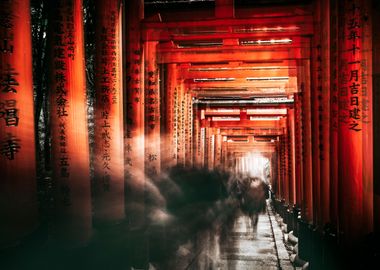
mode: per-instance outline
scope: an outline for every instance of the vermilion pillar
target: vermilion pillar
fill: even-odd
[[[373,61],[377,61],[373,56],[373,34],[372,29],[374,24],[378,25],[378,17],[372,17],[368,19],[366,17],[372,10],[372,5],[373,1],[368,0],[359,2],[363,7],[362,12],[360,15],[363,21],[362,44],[362,58],[360,67],[362,72],[361,80],[362,90],[362,112],[363,132],[362,136],[363,140],[363,149],[362,153],[363,165],[363,212],[364,216],[363,225],[365,233],[373,232],[373,224],[374,220],[373,213],[373,203],[374,189],[373,183],[374,179],[373,168],[374,164],[373,125],[378,123],[373,121],[373,83],[372,79],[373,73]],[[375,23],[371,22],[374,18]]]
[[[276,146],[277,150],[277,162],[276,160],[277,166],[277,176],[278,174],[276,186],[277,188],[277,196],[279,199],[283,199],[283,187],[282,180],[283,182],[282,167],[282,151],[281,142],[281,138],[280,136]]]
[[[205,167],[205,163],[206,153],[205,149],[206,147],[206,128],[204,127],[202,127],[200,131],[201,135],[200,136],[200,154],[201,162],[200,166],[203,167]]]
[[[311,125],[312,131],[311,135],[312,151],[312,176],[313,210],[313,222],[320,227],[322,227],[320,213],[321,213],[320,194],[320,140],[321,130],[320,126],[321,122],[322,81],[322,69],[321,40],[320,31],[316,31],[313,40],[311,66]],[[320,18],[320,9],[316,7],[315,21],[316,21],[315,25],[318,30]]]
[[[56,216],[54,232],[54,237],[70,245],[83,244],[91,236],[91,196],[89,172],[89,149],[87,127],[86,95],[84,61],[83,24],[83,9],[81,0],[62,0],[51,3],[50,13],[51,25],[48,34],[50,41],[51,56],[50,77],[51,101],[52,156],[53,176],[56,182]]]
[[[222,165],[222,136],[220,133],[220,129],[217,129],[215,137],[215,168],[217,169],[221,169]]]
[[[209,163],[208,161],[209,170],[213,170],[215,166],[215,143],[216,129],[214,128],[210,128],[209,145],[209,149],[208,147],[209,153]]]
[[[148,176],[153,177],[158,176],[161,170],[160,131],[160,105],[159,82],[159,71],[156,58],[156,51],[157,42],[146,42],[144,47],[145,67],[145,115],[146,122],[145,123],[145,170]]]
[[[193,138],[192,134],[193,130],[193,124],[192,126],[193,120],[193,115],[192,100],[192,96],[186,89],[185,102],[185,131],[184,129],[185,137],[185,165],[190,167],[193,166],[193,147],[192,149]]]
[[[339,222],[340,230],[344,235],[345,243],[351,243],[373,230],[373,203],[372,199],[373,193],[373,171],[372,114],[372,84],[371,77],[372,71],[371,56],[371,21],[368,16],[370,8],[369,1],[345,0],[341,9],[341,20],[339,42],[341,46],[339,57],[339,70],[339,128],[338,132],[339,150],[339,207],[340,211]]]
[[[376,34],[380,32],[380,24],[373,23],[373,27],[372,31],[373,35],[373,64],[372,62],[373,70],[373,92],[372,90],[373,98],[373,123],[380,123],[380,35]],[[374,176],[373,175],[374,183],[374,221],[375,231],[380,234],[380,166],[373,166]],[[374,160],[380,160],[380,124],[376,124],[372,127],[374,128],[373,136],[374,148]],[[380,6],[377,2],[372,12],[372,18],[380,18]]]
[[[311,137],[312,139],[311,130],[311,100],[310,77],[310,64],[309,60],[298,61],[298,78],[300,78],[300,88],[302,93],[302,97],[301,101],[302,105],[302,148],[303,158],[302,156],[303,164],[303,201],[301,209],[302,211],[302,217],[305,221],[309,222],[313,222],[313,211],[312,188],[312,148]]]
[[[302,158],[302,106],[299,92],[294,95],[294,112],[295,122],[294,120],[295,128],[294,140],[295,142],[295,169],[296,189],[296,203],[299,208],[302,204],[303,198],[303,189]]]
[[[143,193],[145,180],[144,157],[144,125],[145,121],[144,110],[144,77],[143,60],[144,56],[141,41],[141,31],[140,22],[144,16],[144,2],[141,0],[134,0],[130,1],[126,1],[126,16],[125,20],[126,28],[126,42],[125,46],[126,54],[126,73],[124,83],[125,91],[124,99],[125,103],[124,143],[126,186],[126,200],[127,204],[126,211],[126,215],[132,226],[137,225],[141,225],[144,219],[141,212],[135,211],[143,209],[144,199]]]
[[[290,178],[291,168],[289,162],[289,134],[287,128],[284,128],[283,143],[283,154],[284,152],[283,161],[283,174],[284,196],[287,205],[291,204],[290,203]]]
[[[166,132],[167,130],[166,137],[166,144],[162,149],[162,154],[166,153],[165,159],[166,157],[165,163],[168,168],[172,166],[176,165],[177,157],[177,147],[176,132],[175,125],[177,124],[175,121],[175,97],[177,89],[177,76],[178,78],[177,69],[177,64],[167,64],[167,74],[166,105]]]
[[[193,116],[193,150],[194,162],[194,166],[199,167],[201,167],[201,159],[202,161],[201,154],[201,136],[200,117],[200,111],[199,106],[200,105],[196,104],[194,105]]]
[[[123,117],[122,80],[121,75],[122,61],[121,57],[122,45],[121,24],[122,26],[121,6],[119,0],[108,1],[106,2],[100,0],[96,2],[96,43],[97,55],[96,53],[95,82],[96,99],[95,106],[95,142],[94,153],[95,187],[94,191],[95,195],[95,199],[94,218],[101,220],[117,220],[124,217],[124,158],[123,135]]]
[[[205,168],[210,169],[211,163],[211,149],[210,151],[211,145],[211,139],[212,133],[211,128],[212,127],[208,126],[205,131]]]
[[[330,157],[330,190],[329,194],[330,202],[330,221],[337,229],[338,221],[338,198],[339,194],[338,187],[338,123],[339,120],[338,115],[338,101],[339,97],[338,92],[338,44],[338,5],[337,1],[331,1],[330,6],[330,81],[330,143],[329,141],[330,149],[329,155]]]
[[[288,108],[288,135],[289,159],[288,166],[291,170],[290,174],[289,175],[289,188],[290,186],[289,201],[291,205],[292,205],[296,204],[298,193],[297,195],[296,182],[296,159],[295,132],[295,110],[294,108],[290,108],[289,110]]]
[[[330,94],[331,90],[330,81],[330,11],[329,1],[321,1],[321,10],[323,14],[320,25],[321,33],[327,33],[321,36],[321,69],[322,67],[321,76],[322,80],[320,84],[322,88],[320,92],[321,96],[320,103],[318,108],[319,116],[319,148],[320,170],[320,206],[321,210],[320,217],[322,226],[329,222],[330,222],[330,99]]]
[[[178,81],[177,96],[177,115],[176,113],[177,119],[177,163],[183,166],[185,165],[185,108],[186,110],[185,102],[185,98],[184,85],[181,79]]]
[[[34,118],[33,99],[32,62],[30,12],[29,1],[21,0],[9,0],[0,2],[1,23],[0,28],[1,47],[0,54],[0,72],[1,76],[0,91],[0,169],[1,173],[0,188],[0,248],[20,239],[35,229],[38,223],[36,187]]]
[[[228,169],[227,165],[228,159],[227,154],[227,136],[223,135],[222,138],[221,156],[222,168],[222,169],[226,171]]]

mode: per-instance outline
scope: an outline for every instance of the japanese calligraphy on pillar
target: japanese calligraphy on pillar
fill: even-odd
[[[167,64],[167,70],[166,77],[167,81],[166,86],[167,89],[165,93],[165,103],[166,119],[164,141],[165,139],[165,148],[161,149],[164,159],[165,157],[165,161],[163,164],[165,167],[165,169],[169,168],[176,164],[176,158],[175,160],[176,152],[176,144],[174,130],[174,116],[175,112],[174,109],[174,93],[176,88],[177,76],[178,76],[177,71],[177,64]]]
[[[206,129],[207,128],[203,127],[201,128],[200,129],[200,146],[199,148],[201,152],[200,154],[201,158],[201,167],[205,167],[205,163],[206,155],[205,151],[206,145]]]
[[[95,170],[95,175],[100,180],[103,191],[110,191],[112,182],[119,182],[123,178],[122,161],[123,157],[122,144],[122,113],[120,100],[122,99],[120,74],[121,72],[121,62],[120,58],[121,44],[121,34],[120,29],[121,21],[118,1],[109,1],[106,5],[102,2],[97,4],[98,23],[97,28],[97,38],[98,52],[96,62],[96,109],[95,132],[96,137],[95,148],[96,161]]]
[[[32,56],[30,14],[30,1],[24,0],[2,0],[0,4],[0,173],[0,246],[12,244],[20,239],[35,229],[38,223],[36,189],[36,182],[34,116],[32,69]]]
[[[125,136],[127,140],[126,147],[126,161],[125,163],[127,167],[132,167],[135,165],[134,162],[133,154],[137,154],[135,150],[136,144],[133,140],[140,135],[136,132],[140,127],[140,117],[142,104],[141,89],[141,69],[142,53],[138,43],[134,45],[136,46],[131,46],[131,52],[129,52],[129,61],[130,61],[127,65],[129,69],[129,74],[127,78],[128,90],[127,88],[128,96],[127,94],[126,115],[127,119],[126,124],[126,132]]]
[[[53,2],[50,12],[52,23],[49,33],[52,58],[50,72],[51,101],[52,143],[53,168],[54,176],[57,180],[57,187],[59,206],[70,207],[76,211],[83,210],[82,214],[87,215],[87,211],[90,211],[89,151],[87,131],[85,80],[83,54],[84,47],[83,42],[82,0],[62,0]],[[89,226],[89,219],[81,225]],[[81,193],[81,199],[77,196],[79,189]]]
[[[177,163],[178,151],[178,131],[179,133],[178,122],[179,118],[178,117],[178,112],[179,104],[178,93],[177,88],[174,89],[173,98],[174,107],[173,116],[173,146],[175,150],[172,157]]]
[[[19,75],[20,71],[16,69],[13,55],[17,53],[17,50],[21,50],[21,48],[15,48],[15,31],[14,27],[16,18],[16,14],[12,9],[12,1],[3,1],[0,6],[1,7],[0,16],[1,16],[0,35],[1,71],[0,92],[1,96],[0,101],[0,120],[1,130],[0,153],[7,161],[14,161],[16,156],[21,149],[21,140],[17,134],[17,129],[19,125],[19,120],[20,110],[17,98],[24,94],[21,90]]]
[[[366,73],[367,69],[367,60],[364,56],[363,39],[363,29],[366,24],[367,19],[363,13],[362,1],[356,0],[346,0],[344,7],[344,15],[342,27],[343,33],[342,40],[341,63],[342,69],[340,81],[342,83],[339,90],[340,102],[339,106],[342,113],[340,115],[340,122],[345,124],[350,131],[357,132],[363,130],[363,124],[368,124],[368,101],[367,80],[368,74]]]
[[[327,68],[326,66],[322,67],[322,45],[319,43],[316,47],[316,57],[315,62],[316,68],[315,72],[316,86],[316,95],[315,106],[314,110],[317,110],[316,116],[318,116],[313,120],[316,122],[318,129],[318,137],[316,141],[318,145],[319,159],[322,160],[324,159],[323,150],[324,152],[323,135],[323,129],[324,113],[325,107],[323,101],[324,95],[327,93],[323,93],[322,76],[323,69]],[[318,40],[319,42],[322,40]]]
[[[191,167],[192,157],[192,113],[193,115],[192,108],[192,102],[191,95],[190,93],[186,93],[185,98],[185,125],[184,129],[185,139],[185,159],[186,165],[190,165]]]
[[[156,59],[156,42],[146,42],[145,59],[145,131],[146,139],[145,137],[146,147],[145,159],[146,161],[146,171],[149,176],[157,176],[160,172],[160,165],[161,161],[160,156],[160,107],[159,80],[159,71]]]
[[[70,163],[68,155],[67,142],[67,124],[69,101],[68,96],[66,71],[67,69],[67,58],[75,59],[75,43],[73,37],[74,33],[73,24],[73,6],[70,4],[63,6],[61,0],[57,4],[57,14],[60,14],[53,22],[55,33],[53,39],[53,53],[54,77],[55,83],[53,91],[55,93],[53,101],[56,109],[54,113],[58,120],[58,137],[59,149],[57,157],[59,161],[59,176],[63,179],[68,179],[70,175]],[[71,189],[67,183],[62,183],[61,190],[63,203],[66,205],[71,205],[70,197]]]
[[[125,6],[126,13],[124,26],[126,26],[125,40],[126,56],[126,71],[127,75],[125,80],[126,90],[125,107],[126,111],[124,127],[125,131],[124,135],[125,141],[124,145],[125,149],[125,174],[130,184],[136,183],[143,184],[144,164],[144,87],[144,76],[143,61],[144,57],[143,50],[143,46],[141,42],[141,31],[140,27],[144,14],[144,5],[143,1],[121,1]]]
[[[135,124],[133,117],[138,113],[134,110],[135,104],[139,104],[141,101],[141,90],[140,86],[141,68],[141,50],[135,49],[134,51],[130,52],[131,60],[128,64],[130,73],[126,81],[129,82],[129,90],[128,88],[129,93],[128,97],[129,97],[127,105],[127,131],[126,138],[132,138],[132,129]],[[130,148],[129,151],[133,151]]]

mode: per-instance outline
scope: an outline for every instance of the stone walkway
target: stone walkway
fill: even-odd
[[[224,234],[224,238],[222,232],[217,235],[209,232],[201,236],[197,244],[197,249],[196,256],[187,267],[182,269],[203,270],[291,270],[295,270],[291,263],[283,241],[283,234],[276,220],[269,205],[267,213],[259,215],[258,223],[255,229],[249,218],[240,213],[237,216],[234,222]]]

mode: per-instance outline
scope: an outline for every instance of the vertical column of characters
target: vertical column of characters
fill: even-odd
[[[177,64],[167,64],[167,89],[165,89],[166,93],[166,111],[167,115],[166,120],[167,118],[166,125],[167,125],[166,144],[164,147],[163,151],[167,153],[166,159],[167,167],[169,168],[176,165],[176,155],[177,157],[176,150],[176,129],[175,125],[177,124],[175,119],[176,111],[175,113],[176,108],[176,104],[175,95],[177,95],[176,90],[176,85],[178,73],[177,72]]]
[[[144,8],[143,1],[137,0],[125,1],[125,27],[125,52],[126,62],[125,95],[124,99],[125,103],[124,143],[125,169],[127,198],[128,202],[134,203],[138,201],[142,203],[143,198],[136,198],[134,192],[136,189],[143,190],[144,178],[145,171],[144,166],[144,152],[145,148],[144,133],[144,125],[145,121],[144,108],[144,92],[143,47],[141,41],[141,21],[144,17]],[[134,211],[132,208],[127,211]]]
[[[185,97],[185,148],[185,158],[186,166],[192,166],[192,112],[192,98],[191,94],[187,89]]]
[[[53,175],[56,180],[56,215],[54,237],[62,243],[70,245],[80,245],[86,242],[90,237],[92,224],[90,179],[89,172],[89,150],[86,111],[86,99],[84,63],[83,10],[81,0],[61,0],[51,3],[50,14],[51,26],[48,32],[48,38],[50,38],[51,56],[50,70],[52,139]]]
[[[156,57],[156,50],[157,42],[146,42],[145,45],[145,115],[146,122],[145,127],[145,151],[145,170],[148,176],[152,177],[157,176],[160,172],[160,106],[159,83],[159,75]]]
[[[200,115],[200,111],[198,103],[194,103],[193,108],[193,114],[192,119],[193,117],[193,130],[192,134],[193,140],[193,156],[194,164],[196,167],[200,167],[201,163],[201,151],[200,146],[201,148],[201,130]]]
[[[178,80],[177,93],[177,98],[178,102],[176,103],[178,104],[177,111],[177,164],[182,165],[182,167],[185,163],[185,135],[184,137],[185,129],[184,131],[185,125],[185,114],[184,116],[185,108],[185,103],[184,86],[182,80]]]
[[[366,152],[366,143],[371,144],[371,139],[367,140],[368,132],[372,135],[371,118],[367,106],[368,100],[367,75],[365,70],[367,60],[365,56],[365,49],[366,45],[364,41],[365,29],[368,25],[368,17],[365,11],[367,1],[351,0],[346,0],[341,8],[342,12],[340,16],[340,40],[341,48],[339,56],[339,65],[341,69],[339,73],[339,152],[339,187],[341,198],[339,206],[340,209],[349,209],[350,213],[344,211],[340,211],[341,229],[345,235],[344,240],[351,243],[370,230],[371,226],[372,215],[367,216],[368,212],[373,212],[365,207],[372,209],[372,202],[368,205],[364,194],[369,195],[372,189],[371,170],[364,162],[366,155],[372,156],[372,153]],[[367,51],[371,47],[367,46]]]
[[[122,103],[121,64],[121,7],[118,0],[109,2],[99,1],[96,2],[96,44],[97,48],[96,63],[95,89],[96,93],[95,116],[95,146],[94,150],[95,160],[95,218],[105,220],[117,220],[124,217],[124,152],[122,131],[123,131]]]
[[[0,2],[0,169],[1,173],[0,188],[0,248],[20,239],[34,230],[38,224],[36,186],[35,134],[34,127],[34,115],[32,69],[31,29],[30,20],[30,2],[18,0],[5,0]]]

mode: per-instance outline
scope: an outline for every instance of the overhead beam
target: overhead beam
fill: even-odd
[[[235,127],[260,128],[279,128],[283,127],[283,124],[278,120],[258,121],[253,121],[247,120],[243,119],[245,120],[235,121],[212,121],[202,120],[201,123],[201,127],[225,128],[228,127]]]
[[[268,68],[263,69],[237,69],[205,70],[199,71],[201,70],[196,70],[182,69],[180,73],[181,79],[195,79],[218,78],[244,78],[251,77],[255,78],[262,77],[281,77],[296,76],[296,68],[288,68],[284,67],[280,68]]]
[[[294,49],[277,50],[270,49],[259,51],[246,51],[248,50],[241,51],[231,50],[222,52],[213,50],[214,51],[195,51],[193,50],[180,52],[176,51],[166,52],[161,52],[158,56],[157,63],[201,63],[220,62],[222,63],[234,61],[239,61],[257,63],[269,63],[273,61],[291,60],[300,59],[307,59],[311,56],[309,54],[301,54],[300,48],[296,48]]]
[[[273,16],[249,18],[232,18],[228,19],[224,18],[198,20],[192,21],[182,21],[160,22],[151,22],[145,21],[143,24],[143,29],[163,29],[172,28],[176,29],[181,28],[191,28],[195,29],[205,27],[214,27],[218,28],[223,27],[232,27],[241,26],[251,28],[262,28],[266,27],[279,26],[296,26],[301,27],[305,25],[309,25],[313,23],[313,15],[290,15],[288,16]]]
[[[224,136],[243,135],[249,135],[258,136],[256,135],[263,136],[275,136],[282,135],[283,133],[283,129],[281,128],[273,128],[269,129],[267,128],[263,129],[257,128],[256,129],[252,128],[232,128],[234,129],[228,128],[221,128],[220,134]]]

